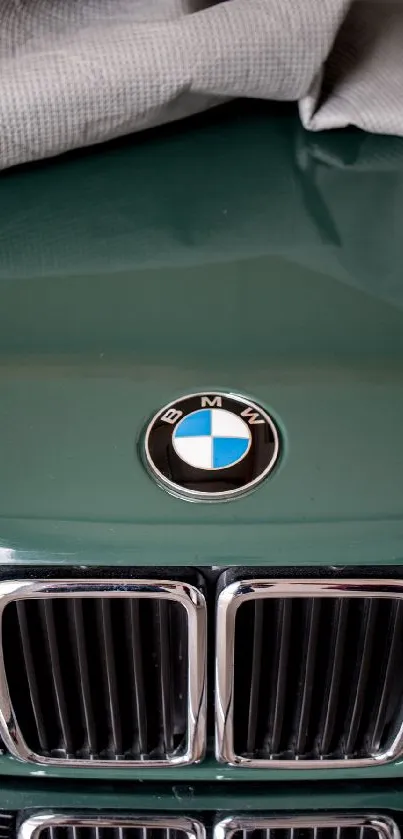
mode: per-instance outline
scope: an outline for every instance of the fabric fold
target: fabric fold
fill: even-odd
[[[0,168],[37,160],[186,117],[234,97],[298,101],[303,126],[314,131],[352,124],[373,132],[403,135],[403,3],[399,0],[231,0],[215,2],[208,0],[23,0],[0,0]]]

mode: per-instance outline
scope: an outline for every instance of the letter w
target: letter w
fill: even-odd
[[[257,424],[264,424],[265,420],[260,417],[258,413],[254,412],[251,407],[247,407],[243,412],[242,410],[241,416],[247,418],[248,424],[252,425]]]

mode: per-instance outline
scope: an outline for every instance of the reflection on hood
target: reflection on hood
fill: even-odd
[[[398,229],[403,213],[403,140],[388,137],[368,136],[355,130],[319,135],[304,132],[293,109],[249,105],[228,108],[193,124],[183,124],[100,150],[30,169],[15,171],[3,176],[0,213],[0,283],[21,278],[60,277],[134,271],[150,267],[207,264],[273,254],[328,275],[403,308],[403,241]]]

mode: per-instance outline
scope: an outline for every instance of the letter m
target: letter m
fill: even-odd
[[[220,396],[213,396],[211,397],[207,396],[202,396],[201,399],[201,406],[204,407],[212,407],[216,406],[218,407],[222,407],[222,397]]]

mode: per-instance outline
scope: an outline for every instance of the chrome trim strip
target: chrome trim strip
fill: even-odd
[[[183,817],[139,815],[134,816],[128,815],[106,815],[76,814],[72,815],[67,813],[42,813],[30,817],[20,825],[17,834],[17,839],[39,839],[42,830],[47,829],[51,830],[56,827],[91,827],[97,829],[102,828],[132,828],[159,829],[183,831],[188,839],[205,839],[205,828],[199,821]]]
[[[373,597],[389,599],[394,598],[403,599],[403,581],[392,580],[338,579],[246,579],[231,584],[220,593],[217,606],[215,698],[216,748],[216,757],[220,762],[247,768],[306,770],[362,768],[388,763],[403,754],[403,719],[399,731],[387,750],[367,758],[351,759],[291,760],[246,758],[236,754],[234,750],[233,721],[234,687],[233,683],[235,628],[236,613],[241,603],[251,600],[270,598],[281,598],[348,597],[352,598]]]
[[[91,767],[98,768],[163,767],[185,765],[199,761],[204,757],[206,741],[206,668],[207,612],[204,596],[196,587],[182,582],[172,581],[116,579],[98,580],[44,580],[9,581],[0,583],[0,735],[10,753],[21,760],[43,765],[67,766],[73,768]],[[47,758],[32,752],[24,741],[12,705],[5,671],[2,640],[3,612],[8,603],[21,599],[74,597],[91,598],[104,596],[112,598],[166,599],[178,602],[185,608],[187,614],[189,641],[188,676],[188,736],[186,752],[182,755],[160,760],[87,760]]]
[[[237,831],[267,830],[281,828],[289,829],[308,828],[316,829],[325,828],[349,828],[353,827],[366,828],[372,828],[377,832],[379,839],[400,839],[400,830],[394,821],[388,817],[370,814],[366,815],[350,815],[333,813],[320,816],[316,814],[284,817],[268,817],[256,815],[240,816],[229,816],[217,823],[214,828],[214,839],[231,839]]]

